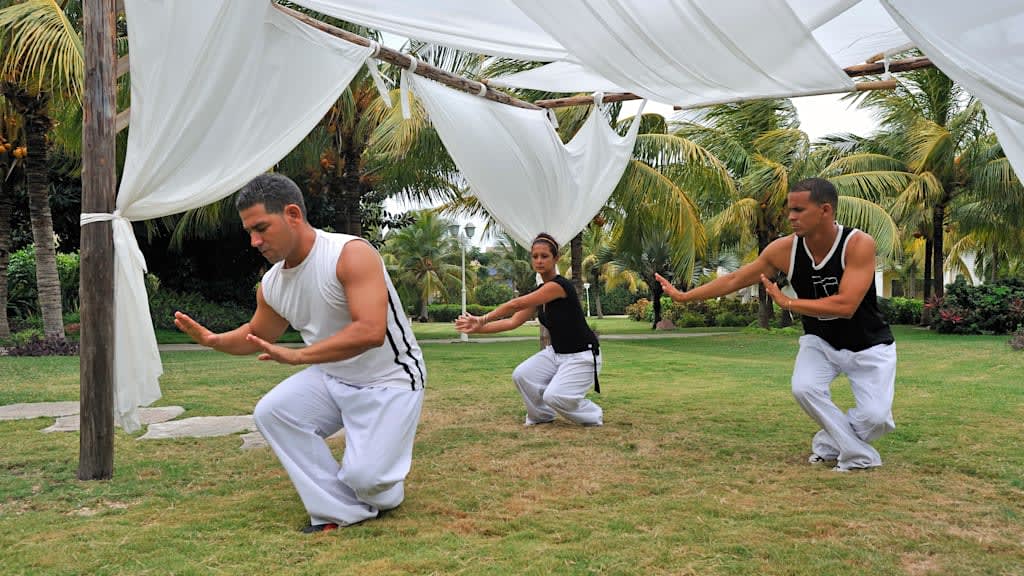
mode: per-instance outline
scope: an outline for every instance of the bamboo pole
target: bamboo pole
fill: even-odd
[[[890,61],[888,69],[889,73],[904,72],[924,68],[933,67],[934,65],[928,57],[915,57],[899,60]],[[884,62],[874,62],[870,63],[858,64],[843,69],[851,77],[856,77],[870,75],[879,75],[885,73],[885,66]]]
[[[114,289],[112,228],[110,222],[97,222],[81,227],[81,249],[80,307],[81,317],[80,367],[80,445],[78,479],[109,479],[113,472],[113,435],[114,309],[109,305]],[[110,213],[114,211],[116,188],[116,162],[114,120],[116,109],[115,86],[115,0],[92,0],[83,3],[85,78],[83,140],[82,213]]]
[[[457,90],[478,95],[489,100],[521,108],[537,110],[541,108],[535,105],[489,87],[484,83],[467,79],[440,69],[417,59],[415,74],[431,79]],[[356,34],[343,30],[310,17],[295,10],[273,3],[272,5],[283,13],[323,32],[361,46],[371,46],[370,40]],[[411,66],[412,57],[390,48],[380,46],[376,59],[407,69]]]
[[[588,94],[564,98],[547,100],[539,100],[534,103],[545,108],[552,108],[582,105],[588,105],[593,103],[593,97]],[[896,80],[884,80],[880,81],[870,81],[855,83],[853,92],[892,89],[899,85]],[[708,106],[746,101],[751,99],[744,97],[738,97],[709,102],[703,102],[697,105],[683,106],[674,106],[675,110],[699,108]],[[640,97],[630,93],[618,93],[607,95],[603,98],[603,102],[614,102],[640,99]],[[847,90],[841,90],[828,89],[824,90],[797,94],[792,96],[804,96],[845,93],[852,91]]]

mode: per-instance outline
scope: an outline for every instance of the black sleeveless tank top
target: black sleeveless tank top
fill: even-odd
[[[875,286],[873,281],[852,318],[801,316],[805,333],[819,336],[837,350],[844,349],[857,352],[879,344],[889,344],[894,341],[892,333],[878,306]],[[845,268],[845,252],[848,239],[859,230],[840,226],[836,241],[827,256],[816,266],[803,238],[795,236],[790,261],[789,281],[800,299],[818,299],[836,294]]]
[[[566,298],[560,298],[550,302],[538,308],[538,318],[540,322],[549,331],[551,338],[551,344],[554,351],[561,354],[582,352],[588,350],[596,350],[598,346],[597,337],[590,328],[587,322],[574,287],[571,282],[561,275],[556,275],[552,281],[562,287],[566,294]]]

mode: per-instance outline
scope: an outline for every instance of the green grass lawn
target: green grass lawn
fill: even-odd
[[[790,398],[789,376],[796,349],[793,335],[732,333],[698,338],[605,341],[602,394],[594,398],[605,408],[604,428],[581,428],[561,423],[524,429],[522,404],[508,377],[515,365],[535,350],[535,342],[519,341],[482,345],[424,344],[429,386],[404,505],[385,518],[313,537],[296,533],[307,518],[287,477],[269,450],[240,451],[238,437],[145,441],[119,431],[115,439],[115,476],[106,482],[77,482],[78,435],[39,433],[51,419],[0,423],[0,574],[512,574],[889,575],[1024,574],[1024,353],[1011,351],[1004,337],[957,337],[898,327],[899,367],[895,405],[896,431],[875,442],[886,465],[870,471],[838,474],[805,463],[815,426]],[[187,416],[249,413],[259,397],[295,369],[212,353],[164,353],[163,405],[184,405]],[[0,403],[78,399],[77,358],[0,358]],[[850,405],[849,387],[841,378],[832,389],[838,405]]]

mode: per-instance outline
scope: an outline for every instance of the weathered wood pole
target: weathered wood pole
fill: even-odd
[[[95,222],[81,228],[80,304],[81,320],[80,373],[80,447],[78,475],[79,480],[109,479],[113,472],[113,439],[114,310],[111,304],[114,288],[113,243],[111,222]],[[115,51],[115,0],[86,0],[83,4],[84,20],[85,80],[83,138],[82,213],[112,213],[115,206],[116,184],[115,118],[116,112],[115,85],[116,64]]]

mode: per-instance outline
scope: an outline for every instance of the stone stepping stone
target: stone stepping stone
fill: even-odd
[[[249,450],[267,447],[268,445],[266,440],[258,430],[257,431],[241,435],[243,443],[240,449],[243,450]],[[340,430],[327,439],[330,440],[345,436],[344,435],[344,430]]]
[[[142,408],[138,410],[141,425],[151,425],[157,423],[165,422],[173,419],[184,413],[185,409],[179,406],[166,406],[168,407]],[[46,433],[79,431],[80,427],[80,414],[71,415],[59,417],[53,425],[41,431]]]
[[[217,416],[195,417],[154,424],[150,425],[146,433],[138,440],[195,437],[209,437],[222,436],[257,431],[254,422],[252,415],[238,415],[236,416]]]
[[[266,440],[259,431],[245,433],[241,436],[243,443],[240,448],[242,450],[249,450],[267,447],[268,445]]]
[[[0,420],[10,420],[31,419],[43,417],[60,417],[79,413],[80,409],[80,401],[63,401],[61,402],[23,403],[0,406]]]

